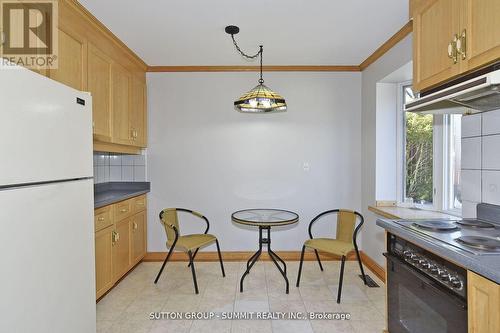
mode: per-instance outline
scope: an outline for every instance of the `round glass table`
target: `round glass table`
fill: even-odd
[[[282,275],[286,283],[286,293],[289,294],[289,282],[286,274],[287,270],[285,262],[271,249],[271,239],[270,235],[271,227],[288,225],[293,224],[298,222],[299,218],[298,214],[290,211],[277,209],[248,209],[235,212],[232,215],[232,221],[239,224],[259,227],[259,249],[251,256],[247,262],[247,268],[240,280],[240,292],[243,292],[243,283],[245,278],[249,273],[251,269],[262,253],[263,244],[267,244],[267,251],[270,257]],[[263,230],[267,231],[267,237],[263,238]],[[280,262],[283,266],[282,268],[278,262]]]

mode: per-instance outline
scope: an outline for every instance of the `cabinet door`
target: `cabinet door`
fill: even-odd
[[[112,287],[114,281],[112,271],[112,256],[113,242],[112,235],[114,228],[111,226],[95,233],[95,263],[96,285],[96,298],[100,297],[108,290]]]
[[[113,275],[114,281],[115,281],[122,277],[128,270],[130,266],[130,232],[129,228],[130,220],[129,218],[123,220],[116,223],[114,240],[113,245],[113,255],[112,259]]]
[[[111,70],[112,62],[110,58],[93,45],[89,43],[88,50],[88,90],[92,93],[93,109],[93,127],[94,139],[105,142],[110,142],[112,134],[111,120]]]
[[[48,76],[55,80],[78,90],[86,90],[86,68],[87,44],[84,38],[69,30],[59,29],[58,34],[59,41],[58,52],[58,68],[50,71]]]
[[[418,7],[413,9],[413,46],[414,52],[413,56],[414,74],[413,80],[415,90],[420,91],[447,80],[458,74],[460,70],[457,57],[456,61],[448,56],[448,45],[453,39],[455,34],[459,34],[460,16],[460,1],[452,0],[426,0],[418,2]]]
[[[465,14],[464,16],[465,22],[459,33],[465,33],[465,46],[466,52],[463,61],[464,65],[463,70],[470,70],[494,61],[500,58],[500,1],[496,0],[461,0],[465,2],[464,8]]]
[[[500,285],[472,272],[468,271],[467,279],[468,314],[468,333],[483,333],[500,332]]]
[[[146,86],[145,82],[134,76],[132,79],[131,94],[131,104],[130,113],[131,127],[133,142],[133,146],[146,147],[147,126],[146,117]]]
[[[142,259],[146,252],[146,212],[142,211],[132,217],[130,226],[131,228],[131,239],[132,237],[131,246],[131,259],[132,265],[138,262]]]
[[[130,121],[129,117],[130,111],[130,92],[131,78],[130,74],[126,69],[115,63],[112,65],[112,98],[113,132],[113,142],[121,144],[130,145],[132,144],[132,134],[130,128]]]

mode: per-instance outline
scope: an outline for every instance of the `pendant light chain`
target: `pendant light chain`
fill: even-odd
[[[233,34],[231,34],[231,37],[234,45],[237,51],[244,57],[248,59],[254,59],[260,55],[260,76],[259,83],[262,84],[264,83],[263,76],[263,45],[258,46],[260,48],[258,52],[254,55],[248,55],[243,52],[238,45],[235,39]]]

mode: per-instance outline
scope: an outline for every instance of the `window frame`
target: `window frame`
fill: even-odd
[[[450,123],[449,116],[435,114],[433,117],[433,200],[432,205],[425,205],[413,204],[418,208],[435,210],[447,213],[452,215],[461,216],[461,209],[450,209],[447,205],[450,194],[446,189],[449,187],[449,164],[448,157],[450,156],[448,144],[449,146]],[[397,203],[405,206],[405,183],[406,161],[406,126],[404,106],[404,88],[412,85],[412,81],[405,81],[398,83],[397,106],[398,104],[397,124],[397,182],[398,186],[397,191]]]

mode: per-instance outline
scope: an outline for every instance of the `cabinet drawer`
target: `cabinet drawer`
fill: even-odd
[[[123,219],[132,215],[133,213],[133,207],[132,202],[133,204],[133,199],[129,199],[124,201],[117,203],[113,205],[114,209],[115,222],[119,221]]]
[[[141,195],[132,199],[133,201],[133,205],[134,213],[137,213],[142,211],[146,209],[146,197],[145,195]]]
[[[98,209],[94,211],[94,220],[95,230],[96,232],[105,228],[113,224],[111,213],[111,206],[107,206]]]

